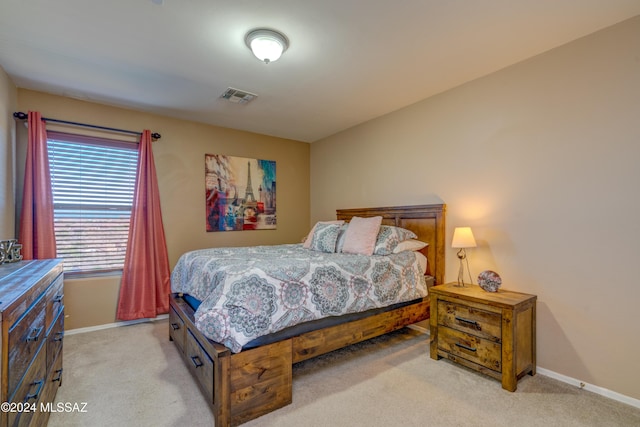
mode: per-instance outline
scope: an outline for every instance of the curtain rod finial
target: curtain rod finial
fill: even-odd
[[[152,133],[151,136],[153,140],[157,140],[161,138],[161,134],[157,133]]]
[[[14,118],[18,120],[26,120],[28,117],[29,116],[25,113],[21,112],[14,112],[13,115]]]

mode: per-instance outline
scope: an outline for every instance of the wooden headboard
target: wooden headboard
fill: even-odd
[[[340,209],[336,210],[337,219],[348,221],[354,216],[363,217],[383,216],[382,224],[400,227],[413,231],[421,241],[427,242],[429,245],[421,251],[428,259],[427,273],[435,278],[435,285],[444,284],[445,236],[445,220],[446,204],[433,204],[431,205],[423,205],[388,207],[349,209]]]

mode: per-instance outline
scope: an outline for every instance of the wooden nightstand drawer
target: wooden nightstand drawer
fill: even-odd
[[[501,360],[501,345],[496,343],[470,334],[445,327],[439,327],[438,348],[452,354],[495,371],[500,372],[502,367]]]
[[[438,324],[477,336],[499,342],[501,339],[501,314],[477,309],[472,307],[456,304],[442,300],[438,300],[437,318]]]

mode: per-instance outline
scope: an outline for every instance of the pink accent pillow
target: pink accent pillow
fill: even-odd
[[[303,247],[307,249],[311,249],[312,238],[317,225],[318,224],[337,224],[342,225],[346,221],[342,220],[334,220],[330,221],[320,221],[315,224],[309,233],[306,237],[303,242]]]
[[[345,233],[344,244],[342,250],[343,253],[352,253],[357,254],[372,255],[382,220],[381,216],[367,218],[353,217],[350,222]]]

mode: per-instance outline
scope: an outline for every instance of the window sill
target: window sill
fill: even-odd
[[[114,270],[110,271],[106,271],[84,272],[64,272],[65,279],[76,279],[95,278],[118,277],[122,277],[122,270]]]

